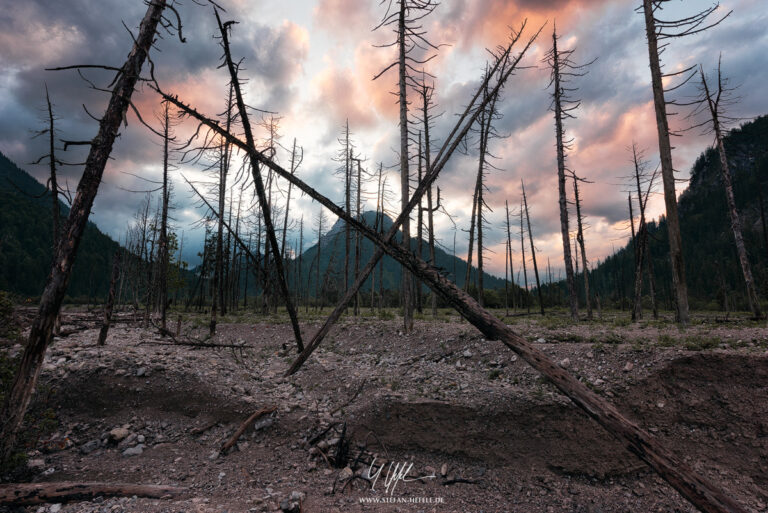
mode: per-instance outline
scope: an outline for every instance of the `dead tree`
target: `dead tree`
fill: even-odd
[[[525,251],[525,236],[524,223],[523,219],[524,215],[523,201],[521,198],[520,209],[519,213],[520,215],[520,237],[522,257],[522,263],[524,282],[524,286],[525,294],[529,293],[528,289],[527,270]],[[520,298],[525,302],[527,309],[527,313],[530,313],[530,302],[527,297]]]
[[[742,512],[746,511],[728,495],[692,470],[687,464],[649,434],[625,417],[613,406],[577,379],[501,321],[479,306],[473,298],[458,288],[439,271],[399,244],[391,244],[392,232],[382,237],[365,224],[355,219],[332,201],[289,173],[258,151],[254,146],[240,140],[230,134],[226,134],[230,141],[248,153],[249,157],[267,166],[339,217],[349,223],[384,252],[406,267],[421,279],[486,336],[490,340],[500,340],[551,381],[562,392],[610,433],[625,443],[627,448],[644,461],[694,505],[705,512]],[[419,197],[425,193],[427,187],[436,177],[445,160],[440,158],[432,171],[419,186],[402,217],[414,208]],[[171,96],[163,95],[164,98],[173,98],[177,106],[212,130],[225,135],[220,126]]]
[[[283,268],[283,264],[272,220],[271,207],[267,200],[258,162],[250,157],[251,169],[267,233],[268,240],[274,261],[275,269],[280,288],[293,329],[298,351],[302,352],[304,348],[296,314],[288,288]],[[235,97],[240,119],[248,146],[254,148],[254,140],[245,104],[243,98],[236,68],[231,56],[228,35],[231,25],[228,21],[226,26],[222,24],[217,9],[214,9],[221,36],[221,41],[224,52],[224,57],[230,74],[230,78]]]
[[[396,0],[397,9],[393,9],[393,2],[389,2],[388,8],[379,24],[374,30],[384,27],[395,27],[396,41],[384,46],[397,48],[398,59],[388,65],[374,77],[374,81],[396,65],[398,72],[398,95],[400,131],[400,172],[401,210],[405,210],[410,198],[408,106],[407,91],[409,87],[419,87],[413,76],[416,71],[413,66],[423,65],[434,57],[434,54],[424,58],[417,58],[414,54],[439,49],[425,38],[426,33],[421,24],[423,19],[431,13],[438,5],[434,0]],[[403,268],[401,290],[403,302],[403,313],[404,331],[407,333],[413,330],[413,287],[412,276]],[[410,220],[407,216],[402,223],[402,242],[404,247],[410,250]]]
[[[505,299],[506,315],[509,315],[508,308],[509,310],[509,292],[508,287],[509,277],[511,276],[513,285],[512,304],[513,311],[515,308],[515,296],[514,292],[515,288],[511,240],[511,231],[509,210],[508,201],[505,200],[506,222],[506,234],[507,234],[505,250]]]
[[[522,178],[521,180],[522,194],[528,231],[532,259],[534,268],[537,290],[537,294],[539,302],[541,316],[545,314],[543,303],[543,298],[536,257],[532,230],[528,206],[527,203],[527,199]]]
[[[586,306],[587,304],[588,319],[592,321],[593,315],[591,301],[588,266],[583,231],[583,217],[581,213],[581,206],[578,185],[578,181],[589,182],[577,176],[575,172],[572,175],[574,190],[574,199],[576,211],[577,229],[577,235],[576,239],[581,250],[581,255],[583,272]]]
[[[431,145],[430,130],[433,117],[430,114],[430,110],[433,106],[432,101],[434,86],[428,86],[423,78],[420,91],[422,99],[422,123],[424,134],[423,157],[424,155],[424,166],[426,170],[431,169]],[[440,191],[438,187],[437,192],[436,204],[433,204],[432,186],[427,189],[427,206],[429,259],[434,265],[435,259],[434,213],[440,209]],[[431,308],[433,317],[437,317],[437,310],[436,295],[431,293]]]
[[[98,340],[98,346],[104,346],[110,326],[115,299],[116,284],[120,273],[120,251],[119,249],[115,251],[113,258],[113,263],[110,281],[110,286],[106,303],[104,309],[104,317]]]
[[[0,461],[7,461],[12,451],[41,369],[46,350],[52,341],[53,326],[65,295],[75,257],[107,162],[121,123],[131,103],[131,98],[145,60],[151,47],[166,4],[165,0],[153,0],[148,6],[132,48],[125,63],[117,70],[110,100],[104,114],[100,120],[98,134],[90,143],[90,150],[62,236],[62,242],[58,245],[53,264],[42,295],[37,315],[33,321],[28,339],[14,380],[1,411],[2,427],[0,431]]]
[[[720,60],[718,60],[716,89],[711,89],[703,70],[703,65],[699,69],[702,98],[699,110],[706,108],[710,116],[708,120],[700,125],[707,125],[714,135],[719,157],[723,184],[725,191],[732,231],[737,252],[745,283],[749,305],[755,319],[760,319],[762,314],[749,260],[743,238],[741,221],[736,206],[727,154],[724,143],[723,124],[732,119],[725,114],[724,109],[731,99],[728,95],[732,89],[727,88],[726,82],[722,77]]]
[[[159,239],[159,285],[160,287],[159,294],[161,321],[161,334],[167,331],[168,283],[169,252],[168,245],[168,216],[170,197],[170,191],[168,179],[169,165],[169,141],[173,138],[170,132],[169,103],[164,101],[163,132],[163,159],[162,200],[161,225]]]
[[[572,87],[568,87],[570,79],[584,75],[583,69],[589,64],[577,65],[571,58],[574,50],[558,50],[558,37],[555,29],[552,36],[553,42],[552,49],[546,54],[545,61],[551,69],[550,84],[553,88],[551,109],[554,113],[555,120],[560,220],[567,288],[568,288],[570,312],[573,320],[578,320],[578,298],[575,284],[570,245],[570,237],[566,188],[566,151],[571,149],[572,139],[566,139],[565,135],[564,120],[574,118],[573,112],[579,107],[580,101],[572,98],[571,94],[576,90]]]
[[[676,77],[690,72],[694,67],[663,75],[660,54],[668,44],[667,40],[684,37],[702,32],[720,23],[730,12],[715,22],[709,23],[709,17],[719,8],[717,4],[692,16],[673,20],[663,20],[658,17],[668,0],[643,0],[643,10],[648,50],[660,153],[661,171],[664,192],[672,274],[676,303],[676,320],[685,326],[689,320],[688,296],[676,195],[676,183],[672,158],[670,136],[673,135],[669,127],[667,105],[673,105],[677,103],[665,100],[665,94],[678,88],[691,79],[691,74],[680,84],[664,89],[663,79]]]

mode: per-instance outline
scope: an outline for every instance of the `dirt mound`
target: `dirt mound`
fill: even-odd
[[[165,373],[161,376],[153,375],[150,380],[139,376],[117,376],[96,371],[70,373],[66,378],[57,380],[54,384],[57,404],[67,413],[73,416],[88,417],[95,419],[101,419],[117,416],[121,413],[139,414],[151,411],[161,414],[174,414],[190,417],[210,418],[223,422],[237,421],[248,409],[244,403],[236,401],[213,389],[194,375],[181,372]]]
[[[409,400],[403,397],[384,397],[359,414],[358,430],[373,432],[385,447],[406,450],[421,450],[480,460],[492,465],[514,465],[521,469],[547,468],[560,473],[591,476],[603,478],[627,473],[645,467],[635,456],[572,404],[564,400],[544,402],[511,393],[508,401],[482,406],[423,400]],[[617,401],[619,409],[661,438],[683,455],[697,454],[751,476],[757,485],[764,486],[768,475],[764,456],[768,451],[768,400],[768,359],[735,355],[701,354],[676,359],[627,390]]]

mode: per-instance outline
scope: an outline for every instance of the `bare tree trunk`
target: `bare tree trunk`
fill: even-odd
[[[475,188],[473,195],[473,204],[470,225],[467,262],[465,280],[463,290],[467,292],[470,290],[471,272],[471,268],[473,256],[473,250],[474,238],[477,215],[477,202],[479,191],[481,185],[480,176],[478,176],[476,181]]]
[[[514,311],[515,309],[515,291],[516,285],[514,279],[514,273],[512,253],[511,233],[511,229],[509,211],[508,203],[505,199],[506,219],[507,243],[507,247],[506,249],[509,268],[513,291],[512,298],[512,305]]]
[[[292,325],[298,351],[302,352],[304,348],[296,314],[288,289],[279,248],[275,233],[271,215],[271,206],[267,202],[258,162],[251,156],[250,160],[252,173],[263,215],[268,238],[275,263],[275,268],[280,288]],[[247,112],[241,91],[239,79],[229,49],[227,29],[222,25],[216,10],[216,15],[222,37],[222,42],[225,52],[225,56],[235,94],[236,102],[247,143],[250,148],[255,148],[255,145]]]
[[[539,301],[540,311],[541,315],[544,315],[543,297],[535,253],[535,249],[531,225],[526,195],[523,182],[521,179],[522,192],[529,237],[532,258],[534,269],[537,288],[537,293]]]
[[[573,320],[578,320],[578,302],[574,278],[571,253],[566,190],[565,165],[565,150],[563,122],[563,113],[561,103],[562,85],[561,87],[560,56],[557,49],[557,35],[553,32],[553,69],[554,103],[556,131],[559,203],[561,231],[563,244],[564,264],[569,298],[570,312]]]
[[[401,0],[400,5],[398,27],[398,43],[399,58],[398,62],[399,78],[398,82],[399,92],[400,144],[400,170],[401,192],[401,208],[404,212],[410,197],[410,184],[408,140],[408,103],[406,90],[407,86],[406,79],[407,75],[406,62],[406,2]],[[413,330],[412,278],[408,270],[403,267],[402,274],[402,291],[404,332],[408,333]],[[402,223],[402,239],[403,247],[410,252],[410,219],[407,214]]]
[[[118,248],[113,257],[113,263],[109,290],[107,300],[104,309],[104,317],[102,327],[101,327],[98,339],[98,345],[103,346],[106,340],[111,321],[115,298],[115,292],[117,280],[120,273],[120,251]]]
[[[32,326],[13,385],[7,395],[0,416],[2,427],[0,431],[0,461],[7,461],[12,451],[41,369],[46,350],[52,341],[53,326],[64,298],[79,244],[108,159],[122,120],[126,112],[143,64],[154,39],[157,27],[166,4],[165,0],[156,0],[149,4],[131,51],[118,76],[107,108],[99,123],[99,131],[90,148],[86,163],[55,258],[55,262],[48,277],[37,314]]]
[[[349,140],[349,122],[347,118],[345,128],[345,205],[345,210],[351,214],[351,181],[352,151]],[[349,263],[351,248],[351,233],[349,224],[345,222],[345,244],[344,267],[344,290],[346,291],[349,287]]]
[[[159,283],[160,287],[159,292],[162,334],[166,332],[167,328],[166,324],[167,320],[168,292],[167,288],[168,282],[168,268],[169,264],[168,243],[167,222],[170,192],[168,187],[169,133],[169,103],[164,101],[163,164],[162,203],[161,224],[161,228],[159,242],[160,263],[159,278]]]
[[[431,95],[430,89],[425,83],[422,88],[422,103],[424,134],[424,158],[425,168],[428,172],[431,168],[431,150],[429,107],[429,99]],[[440,196],[438,191],[437,205],[433,206],[432,185],[427,190],[428,235],[429,255],[430,262],[435,266],[435,249],[434,226],[434,214],[440,207]],[[433,292],[431,295],[431,308],[433,317],[437,318],[437,309],[436,296]]]
[[[523,207],[523,203],[521,200],[520,211],[520,236],[522,256],[522,262],[524,281],[524,294],[529,294],[528,286],[527,273],[527,269],[525,251],[525,244],[524,235],[525,233],[523,223],[524,210]],[[530,301],[526,296],[522,298],[525,303],[527,308],[527,312],[530,313]]]
[[[653,0],[643,0],[643,4],[654,100],[659,143],[659,147],[669,241],[673,283],[677,307],[676,318],[679,323],[686,325],[689,321],[688,295],[685,274],[679,219],[678,215],[674,172],[669,135],[669,130],[659,57],[656,26],[654,18],[654,11]]]
[[[420,258],[424,259],[423,248],[423,225],[424,221],[423,216],[424,211],[421,198],[417,205],[417,253]],[[418,141],[418,183],[421,183],[423,175],[423,159],[422,136],[422,132],[419,130]],[[416,296],[416,309],[420,315],[423,313],[422,296],[422,284],[416,280],[414,284]]]
[[[580,198],[578,188],[578,183],[579,179],[574,173],[574,193],[576,210],[577,228],[577,240],[581,249],[581,253],[586,302],[588,315],[587,316],[590,321],[593,318],[588,271],[588,264],[586,254],[584,237],[583,232],[583,220],[580,205]]]
[[[54,260],[56,255],[61,233],[60,224],[60,208],[58,195],[59,191],[57,180],[55,149],[55,136],[54,117],[48,89],[46,84],[45,88],[46,92],[46,99],[49,124],[47,131],[49,138],[49,152],[48,156],[49,160],[49,185],[51,194],[52,206],[52,253]],[[54,335],[59,335],[61,326],[61,314],[59,313],[55,318],[53,331]]]
[[[357,180],[356,203],[356,218],[362,221],[361,212],[361,198],[362,186],[361,165],[360,160],[357,160]],[[360,232],[355,231],[355,251],[354,274],[356,280],[358,275],[359,275],[362,244]],[[359,292],[355,294],[354,301],[354,306],[353,310],[356,317],[360,314],[360,301]]]

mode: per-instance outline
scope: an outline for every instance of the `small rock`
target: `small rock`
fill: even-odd
[[[136,372],[136,376],[139,377],[145,376],[147,372],[147,369],[144,367],[139,367]]]
[[[447,476],[448,470],[449,470],[448,465],[449,464],[445,463],[441,466],[440,474],[444,477]]]
[[[127,449],[122,452],[123,456],[130,456],[141,455],[143,452],[144,447],[143,443],[138,445]]]
[[[290,496],[290,500],[293,501],[300,501],[304,499],[305,495],[303,492],[295,491],[293,491]]]
[[[471,358],[473,355],[473,353],[468,349],[462,353],[465,358]]]
[[[546,341],[545,339],[540,337],[535,341],[538,343],[545,343]]]
[[[571,363],[569,358],[564,358],[559,362],[559,366],[566,369],[570,366],[570,362]]]
[[[83,454],[89,454],[97,450],[100,446],[100,440],[93,440],[83,444],[80,448],[80,452]]]
[[[301,510],[298,502],[294,502],[289,499],[286,499],[281,502],[279,506],[279,510],[285,513],[300,513]]]
[[[136,441],[141,444],[142,443],[144,443],[146,439],[144,435],[139,435],[136,437]]]
[[[603,386],[605,383],[605,381],[599,378],[593,381],[593,385],[596,386]]]
[[[629,372],[633,370],[634,366],[635,365],[631,362],[627,362],[623,369],[623,372]]]
[[[116,428],[110,431],[108,435],[110,441],[116,443],[121,441],[126,438],[130,435],[130,431],[128,429],[120,427],[122,428]]]
[[[45,467],[45,461],[42,459],[30,459],[27,463],[27,467],[34,470],[43,470]]]
[[[344,481],[350,478],[354,475],[354,473],[351,468],[347,465],[339,474],[339,479],[340,481]]]
[[[51,513],[58,513],[61,511],[62,505],[63,504],[57,503],[50,506],[49,511]]]

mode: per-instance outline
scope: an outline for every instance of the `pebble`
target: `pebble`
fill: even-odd
[[[631,362],[627,362],[623,369],[623,372],[629,372],[633,370],[634,366],[635,365]]]
[[[62,505],[63,504],[57,503],[50,506],[49,511],[51,513],[57,513],[61,511]]]
[[[570,362],[571,363],[569,358],[564,358],[559,362],[559,366],[566,369],[570,366]]]
[[[115,442],[119,442],[126,438],[130,435],[130,431],[128,429],[120,427],[121,428],[116,428],[111,430],[108,435],[110,441]]]
[[[97,450],[100,446],[100,440],[92,440],[80,446],[80,452],[83,454],[89,454]]]
[[[143,452],[144,447],[143,443],[138,445],[124,450],[122,454],[124,455],[122,456],[130,456],[141,455]]]
[[[137,377],[141,377],[146,375],[147,374],[147,370],[146,367],[141,367],[137,369],[136,374]]]

